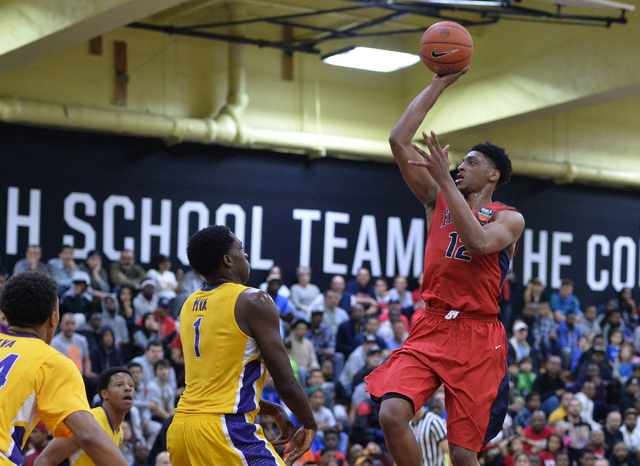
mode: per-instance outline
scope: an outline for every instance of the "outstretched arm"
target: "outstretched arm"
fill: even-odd
[[[301,386],[295,377],[279,331],[278,311],[273,301],[267,293],[259,290],[249,289],[240,294],[236,306],[236,319],[241,328],[248,328],[249,334],[255,338],[260,348],[268,370],[273,378],[277,393],[303,425],[294,435],[290,446],[285,452],[290,454],[286,461],[286,465],[291,465],[309,449],[316,433],[317,426],[307,398]]]
[[[414,99],[391,132],[389,140],[394,157],[408,186],[412,191],[425,206],[435,203],[439,188],[437,184],[426,171],[417,169],[409,164],[409,161],[423,161],[412,147],[412,140],[426,115],[446,88],[467,72],[470,68],[466,67],[458,73],[442,76],[436,75],[429,86]]]

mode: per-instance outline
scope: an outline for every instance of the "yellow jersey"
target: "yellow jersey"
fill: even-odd
[[[41,418],[54,437],[68,437],[72,435],[63,421],[71,414],[78,411],[89,411],[83,379],[72,361],[37,337],[8,331],[0,333],[0,465],[21,465],[23,461],[22,450],[31,432]]]
[[[189,414],[247,414],[251,423],[259,410],[259,403],[266,376],[266,369],[259,346],[254,338],[248,336],[239,328],[235,316],[235,307],[239,294],[249,288],[233,283],[226,283],[212,288],[204,287],[192,294],[183,305],[180,316],[180,334],[184,357],[186,388],[176,408],[176,413]]]
[[[106,431],[119,449],[123,441],[123,432],[121,427],[114,429],[111,421],[105,409],[101,406],[96,408],[91,409],[91,413],[95,418],[102,429]],[[61,463],[61,466],[67,465],[76,466],[93,466],[94,464],[85,452],[81,449],[70,456],[70,458],[65,462]]]

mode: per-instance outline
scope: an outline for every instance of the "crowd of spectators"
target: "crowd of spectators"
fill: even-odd
[[[556,292],[546,289],[542,281],[534,277],[523,288],[512,287],[501,304],[508,341],[507,372],[511,396],[502,432],[478,455],[481,463],[494,466],[630,466],[637,466],[640,447],[640,428],[636,428],[640,393],[640,321],[631,288],[622,288],[617,299],[582,306],[567,278]],[[272,296],[280,315],[280,329],[294,372],[307,392],[319,429],[311,450],[295,463],[299,466],[393,465],[386,450],[378,417],[379,406],[370,399],[363,379],[399,348],[424,310],[419,288],[410,290],[408,277],[374,278],[364,267],[350,280],[335,274],[325,291],[313,283],[312,270],[301,266],[295,272],[295,282],[288,282],[279,266],[269,269],[260,288]],[[100,251],[91,251],[82,263],[75,263],[72,247],[63,246],[57,257],[42,263],[40,247],[31,245],[13,273],[34,269],[50,274],[59,284],[61,325],[52,345],[72,359],[84,377],[89,398],[94,398],[97,374],[113,366],[127,365],[136,386],[136,402],[127,419],[123,452],[132,460],[143,448],[152,459],[165,450],[166,432],[184,385],[182,349],[178,331],[180,308],[188,296],[202,285],[203,278],[192,271],[172,270],[170,259],[162,255],[154,257],[147,271],[136,262],[134,251],[122,250],[119,260],[104,269]],[[427,465],[444,466],[446,462],[446,408],[442,387],[425,407],[420,407],[412,423]],[[278,438],[278,429],[269,415],[257,417],[268,439]],[[271,378],[267,375],[263,398],[280,403]],[[519,293],[525,305],[520,309],[511,309],[513,293]],[[0,288],[9,275],[0,269]],[[38,433],[32,447],[40,448]]]

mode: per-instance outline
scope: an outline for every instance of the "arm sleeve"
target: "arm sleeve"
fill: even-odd
[[[36,395],[38,414],[55,437],[70,437],[71,433],[63,422],[70,414],[79,411],[90,411],[82,378],[76,366],[71,360],[60,354],[50,358],[40,367],[38,375],[38,383],[36,387]]]

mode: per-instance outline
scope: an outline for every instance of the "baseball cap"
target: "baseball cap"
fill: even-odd
[[[140,286],[140,289],[142,289],[146,286],[150,285],[154,287],[155,289],[155,283],[153,280],[147,279],[142,282]]]
[[[365,336],[364,342],[372,342],[377,343],[378,340],[377,339],[375,335],[370,335],[372,334]]]
[[[47,434],[47,436],[50,432],[42,420],[41,420],[36,424],[37,425],[33,428],[39,430]]]
[[[627,386],[633,384],[640,384],[640,380],[639,379],[634,377],[635,378],[629,378],[626,384]]]
[[[372,348],[371,346],[367,352],[367,356],[377,352],[377,353],[381,353],[381,348],[377,345],[373,345]]]
[[[87,258],[94,256],[101,256],[101,255],[100,251],[93,249],[95,250],[90,250],[87,255]]]
[[[273,274],[272,274],[268,276],[266,280],[266,283],[270,283],[275,280],[280,281],[278,282],[282,283],[282,280],[280,276]]]
[[[72,276],[72,277],[71,281],[74,283],[79,282],[84,282],[88,287],[90,284],[90,279],[89,275],[85,272],[81,271],[76,271]]]
[[[164,297],[163,297],[158,300],[158,307],[170,308],[170,301],[168,298]]]
[[[528,330],[528,328],[527,324],[521,321],[517,322],[516,322],[513,327],[513,331],[516,332],[524,329],[527,330]]]
[[[605,349],[603,347],[599,346],[595,346],[591,349],[595,352],[599,352],[606,353]]]
[[[388,300],[388,304],[396,303],[400,303],[400,300],[396,297],[392,297]]]
[[[310,387],[308,391],[308,395],[310,396],[315,393],[315,392],[320,391],[326,396],[326,393],[323,387],[319,385],[315,385],[311,387]]]

